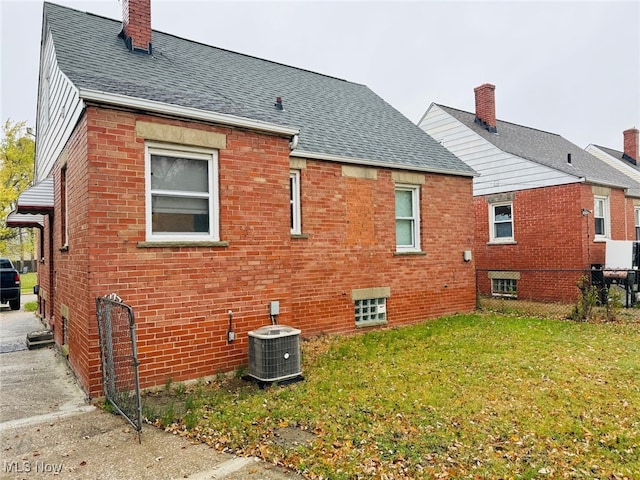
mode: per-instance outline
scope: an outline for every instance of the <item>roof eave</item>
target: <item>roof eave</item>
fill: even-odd
[[[134,97],[124,95],[80,88],[79,97],[84,101],[110,105],[185,118],[221,124],[228,126],[250,129],[290,137],[299,134],[299,128],[285,126],[237,116],[222,114],[215,112]]]
[[[467,177],[474,177],[479,176],[479,173],[472,171],[464,171],[415,165],[409,165],[405,164],[368,159],[347,157],[322,153],[299,150],[293,150],[290,154],[291,156],[305,158],[335,162],[368,166],[416,171],[440,174],[453,175]]]
[[[624,190],[626,192],[630,187],[626,185],[615,184],[613,183],[609,183],[605,181],[590,179],[586,177],[582,177],[581,180],[585,183],[587,183],[593,185],[597,185],[612,188]]]

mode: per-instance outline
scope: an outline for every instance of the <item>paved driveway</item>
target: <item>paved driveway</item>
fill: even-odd
[[[252,458],[241,458],[218,452],[203,444],[192,444],[187,439],[167,433],[148,425],[143,426],[142,443],[138,443],[137,433],[123,418],[103,411],[90,404],[83,391],[79,388],[65,361],[52,346],[29,351],[26,347],[26,333],[44,328],[37,316],[23,310],[15,311],[2,307],[0,313],[0,479],[48,478],[51,474],[60,479],[200,479],[238,479],[274,480],[301,478],[295,474]],[[31,296],[25,295],[23,301],[29,301]]]

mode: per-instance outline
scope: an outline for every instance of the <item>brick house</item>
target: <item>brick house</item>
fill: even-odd
[[[269,303],[280,302],[279,323],[301,329],[303,336],[353,332],[363,328],[404,325],[475,308],[475,276],[472,256],[473,230],[468,214],[472,207],[472,179],[475,172],[365,86],[206,45],[151,30],[150,1],[123,0],[124,23],[48,3],[44,5],[37,128],[36,189],[49,184],[47,203],[36,209],[27,191],[15,215],[34,215],[32,224],[43,223],[39,289],[40,311],[88,394],[99,395],[102,389],[95,298],[114,292],[135,310],[142,387],[212,375],[248,364],[247,332],[270,323]],[[229,311],[233,311],[234,342],[227,339]]]
[[[619,151],[611,148],[590,144],[586,149],[586,151],[629,177],[635,181],[640,182],[640,140],[639,142],[640,132],[636,127],[623,131],[623,151]],[[633,218],[633,222],[628,225],[633,225],[634,233],[627,231],[626,239],[640,241],[640,195],[637,195],[628,201],[627,208],[626,219]]]
[[[473,181],[474,206],[476,227],[474,248],[479,290],[482,294],[548,301],[574,301],[578,293],[576,281],[594,266],[604,264],[606,239],[621,240],[634,238],[632,205],[640,199],[639,184],[559,135],[496,119],[495,85],[485,84],[475,88],[475,114],[432,103],[419,123],[420,127],[480,174]]]

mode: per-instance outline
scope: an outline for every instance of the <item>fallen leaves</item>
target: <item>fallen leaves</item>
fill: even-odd
[[[297,470],[310,479],[406,479],[425,478],[446,479],[527,478],[631,480],[640,468],[640,392],[637,375],[640,370],[640,328],[633,326],[579,324],[548,320],[470,315],[427,322],[423,325],[340,338],[325,337],[304,343],[305,382],[260,390],[245,384],[228,388],[220,382],[202,391],[197,403],[197,425],[187,429],[183,420],[167,426],[168,431],[234,454],[255,456]]]

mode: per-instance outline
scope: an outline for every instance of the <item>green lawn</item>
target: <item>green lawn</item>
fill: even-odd
[[[332,337],[303,342],[303,382],[263,389],[235,378],[190,386],[168,383],[163,393],[144,395],[144,411],[155,423],[220,449],[244,455],[253,455],[296,469],[308,478],[350,479],[355,478],[530,479],[537,478],[606,479],[631,479],[640,476],[640,324],[598,324],[474,314],[428,321],[416,326],[364,333],[348,337]]]
[[[33,288],[37,281],[37,273],[33,272],[28,273],[20,274],[21,286],[21,293],[26,294],[33,294]]]

